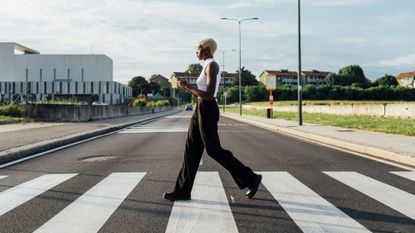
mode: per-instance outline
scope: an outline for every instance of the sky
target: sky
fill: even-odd
[[[143,76],[148,78],[153,74],[160,74],[168,78],[175,72],[184,72],[189,64],[202,63],[196,59],[195,52],[198,42],[202,39],[210,37],[217,41],[218,47],[215,57],[222,69],[223,63],[223,54],[225,54],[225,71],[234,72],[239,68],[239,52],[230,50],[239,48],[238,25],[236,21],[221,20],[222,17],[241,19],[256,17],[260,19],[242,22],[242,65],[258,77],[263,70],[298,69],[297,0],[141,0],[35,0],[0,0],[0,42],[16,42],[38,51],[42,54],[104,54],[113,59],[114,80],[125,84],[134,76]],[[385,74],[397,75],[402,72],[415,71],[415,0],[301,0],[302,50],[302,70],[316,69],[324,71],[337,72],[342,67],[356,63],[362,67],[367,78],[375,80]]]

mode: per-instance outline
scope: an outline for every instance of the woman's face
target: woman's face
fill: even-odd
[[[200,45],[199,45],[196,52],[196,55],[199,60],[203,60],[204,54],[203,55],[204,51],[203,53],[204,50],[202,46]]]

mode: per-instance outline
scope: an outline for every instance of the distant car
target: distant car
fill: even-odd
[[[107,105],[108,105],[108,104],[101,101],[95,101],[91,104],[94,105],[105,105],[103,106]]]
[[[193,111],[193,106],[191,105],[187,105],[185,108],[186,111]]]

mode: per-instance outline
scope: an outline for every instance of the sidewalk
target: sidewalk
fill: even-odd
[[[0,165],[5,163],[11,161],[44,151],[96,136],[118,130],[122,128],[175,113],[179,110],[174,108],[173,110],[151,114],[143,114],[132,116],[121,117],[96,121],[77,123],[26,123],[8,124],[0,125]]]
[[[366,131],[354,129],[336,127],[319,125],[315,124],[303,123],[303,126],[299,126],[297,122],[278,119],[268,119],[255,116],[245,115],[240,116],[239,114],[226,112],[226,113],[221,112],[222,116],[271,130],[276,131],[325,144],[368,155],[379,158],[388,160],[415,167],[415,137],[390,134]]]

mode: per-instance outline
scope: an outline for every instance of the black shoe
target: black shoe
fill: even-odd
[[[246,195],[248,198],[252,198],[256,193],[260,184],[262,179],[262,175],[257,175],[254,181],[254,185],[251,187],[249,187],[249,191],[246,194]]]
[[[183,200],[189,200],[191,199],[190,195],[180,195],[174,192],[174,191],[172,192],[164,193],[163,196],[166,200],[172,201]]]

